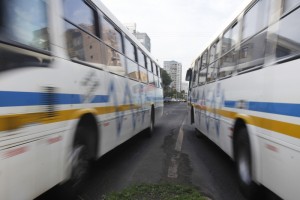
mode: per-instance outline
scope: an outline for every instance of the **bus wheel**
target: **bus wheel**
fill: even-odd
[[[74,189],[79,188],[84,181],[88,176],[90,170],[91,162],[91,157],[89,153],[88,137],[91,134],[85,133],[89,131],[83,128],[78,128],[78,129],[75,141],[73,147],[71,158],[72,169],[70,181],[71,185]]]
[[[151,109],[150,122],[150,126],[148,128],[147,132],[148,136],[150,136],[151,137],[154,131],[154,126],[155,122],[154,119],[155,121],[154,114],[154,108]]]
[[[242,128],[238,133],[237,138],[236,145],[237,143],[236,156],[236,163],[237,171],[238,175],[239,185],[243,194],[245,195],[247,199],[252,199],[256,196],[258,191],[258,187],[254,181],[252,179],[252,171],[251,152],[250,143],[248,135],[247,130],[246,128]]]

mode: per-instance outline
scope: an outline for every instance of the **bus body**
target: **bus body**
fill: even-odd
[[[15,0],[8,0],[0,2],[0,137],[0,199],[32,199],[54,186],[67,180],[80,181],[82,177],[76,178],[76,171],[86,171],[88,165],[81,165],[77,163],[87,163],[98,158],[144,129],[153,130],[154,122],[163,113],[163,93],[161,85],[160,69],[155,60],[134,36],[97,0],[33,0],[29,1]]]
[[[235,161],[240,185],[243,193],[250,198],[255,197],[257,190],[257,185],[263,185],[284,199],[297,200],[300,195],[299,184],[300,172],[300,94],[296,89],[300,84],[299,74],[300,58],[300,29],[298,23],[300,15],[300,1],[288,1],[256,0],[250,2],[243,9],[220,34],[209,43],[195,60],[187,73],[186,79],[189,83],[189,105],[191,121],[199,131],[215,143]]]

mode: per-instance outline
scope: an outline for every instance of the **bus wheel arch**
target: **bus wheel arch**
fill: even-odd
[[[87,113],[83,115],[82,115],[77,125],[73,142],[73,146],[75,144],[76,140],[76,139],[80,139],[81,136],[79,135],[84,134],[88,135],[89,141],[88,141],[90,146],[89,153],[90,158],[94,159],[94,161],[97,157],[97,153],[99,148],[98,140],[99,142],[99,130],[97,121],[96,117],[92,114],[91,113]],[[86,130],[90,130],[86,132],[85,133]]]
[[[244,120],[240,118],[236,120],[233,131],[233,147],[234,159],[240,188],[242,192],[247,198],[248,199],[253,199],[257,196],[259,187],[258,186],[254,181],[253,178],[253,156],[251,150],[250,138],[246,123]]]

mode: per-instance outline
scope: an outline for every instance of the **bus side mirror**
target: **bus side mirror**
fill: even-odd
[[[186,75],[185,81],[188,81],[188,83],[191,79],[192,73],[192,69],[191,68],[187,70]]]

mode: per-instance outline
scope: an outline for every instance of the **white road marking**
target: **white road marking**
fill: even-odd
[[[182,147],[183,138],[184,134],[183,130],[183,126],[185,123],[186,117],[181,125],[177,139],[175,147],[175,150],[177,155],[172,156],[171,159],[171,163],[168,169],[168,177],[171,178],[177,178],[178,176],[178,167],[179,163],[178,162],[180,158],[180,154]]]

